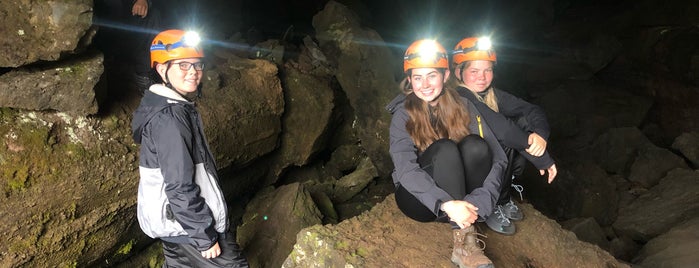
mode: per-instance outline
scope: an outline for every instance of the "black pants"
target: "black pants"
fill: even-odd
[[[513,180],[513,176],[518,177],[523,173],[526,163],[526,159],[522,156],[515,150],[511,148],[507,147],[503,147],[508,159],[508,163],[502,183],[502,187],[499,199],[498,200],[497,205],[501,205],[505,204],[509,202],[511,198],[511,185]]]
[[[480,137],[476,135],[469,135],[457,144],[450,140],[444,139],[436,141],[427,148],[418,158],[419,165],[424,170],[434,179],[437,186],[449,193],[455,199],[462,200],[466,194],[482,186],[492,166],[492,153],[487,143]],[[398,207],[404,214],[414,220],[421,222],[429,222],[437,220],[437,216],[427,207],[403,187],[399,185],[396,190],[395,196]],[[446,221],[446,218],[440,218],[439,221]]]
[[[190,244],[179,244],[162,241],[165,259],[165,263],[163,267],[170,268],[170,267],[195,268],[222,267],[249,267],[247,260],[243,255],[240,247],[235,241],[235,233],[228,233],[224,236],[220,236],[218,242],[221,249],[221,255],[215,258],[209,259],[202,257],[200,251]]]

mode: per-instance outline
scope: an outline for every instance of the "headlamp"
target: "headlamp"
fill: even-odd
[[[488,51],[488,52],[492,51],[492,42],[490,38],[486,36],[484,37],[479,37],[477,41],[476,42],[475,46],[452,51],[452,54],[465,54],[472,51]]]
[[[447,58],[447,55],[445,53],[441,53],[437,44],[435,41],[428,41],[430,42],[425,42],[420,45],[415,53],[409,54],[404,57],[404,60],[411,60],[416,58],[420,58],[424,61],[436,61],[440,58]]]
[[[187,31],[179,41],[171,44],[153,44],[150,49],[151,51],[160,50],[164,50],[169,51],[181,47],[197,47],[201,40],[201,39],[198,33],[193,31]]]
[[[193,31],[189,31],[184,34],[182,41],[183,42],[185,46],[194,47],[198,45],[201,40],[201,39],[198,33]]]
[[[480,37],[477,42],[476,47],[480,50],[482,51],[489,50],[492,48],[492,43],[490,38],[488,37]]]

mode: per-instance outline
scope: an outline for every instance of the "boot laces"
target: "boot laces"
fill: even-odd
[[[510,224],[510,220],[505,216],[502,210],[502,206],[498,205],[494,213],[499,221],[502,222],[507,223],[505,224]]]
[[[518,193],[520,197],[520,201],[523,201],[523,193],[522,195],[524,188],[522,185],[512,183],[511,185]],[[514,175],[513,178],[514,180]]]

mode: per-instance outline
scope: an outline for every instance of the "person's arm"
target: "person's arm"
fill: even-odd
[[[432,211],[435,215],[439,215],[440,207],[442,203],[453,199],[447,192],[437,186],[435,182],[419,165],[417,161],[417,149],[405,127],[408,116],[404,109],[398,108],[393,115],[390,128],[390,146],[389,151],[394,164],[394,170],[392,174],[394,183],[399,184],[412,194],[423,204]]]
[[[214,227],[214,221],[211,211],[200,194],[200,190],[194,179],[195,165],[193,161],[192,151],[193,147],[192,140],[191,125],[187,115],[183,108],[178,106],[163,110],[161,115],[151,121],[158,160],[165,183],[165,192],[175,219],[187,233],[198,250],[203,251],[211,249],[217,242],[218,235]]]
[[[508,162],[507,157],[496,137],[486,121],[481,120],[483,132],[483,137],[488,144],[493,155],[493,160],[491,169],[484,182],[482,187],[477,188],[465,196],[464,200],[478,207],[478,214],[482,219],[486,219],[493,211],[500,194],[501,185]],[[481,115],[470,100],[467,107],[472,116],[472,122],[469,128],[472,133],[478,133],[478,126],[475,117]]]
[[[550,133],[550,128],[544,110],[538,106],[523,100],[505,91],[497,89],[494,89],[498,102],[498,106],[500,113],[509,118],[524,118],[526,121],[528,131],[536,133],[545,140],[548,141]]]

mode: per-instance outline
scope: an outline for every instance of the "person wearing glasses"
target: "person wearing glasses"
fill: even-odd
[[[544,111],[539,107],[492,86],[494,75],[493,69],[497,61],[497,57],[489,37],[467,37],[458,42],[452,52],[452,61],[454,72],[453,80],[457,85],[456,89],[459,94],[473,102],[485,121],[490,125],[506,153],[509,165],[504,175],[501,193],[492,215],[486,221],[487,226],[499,233],[509,235],[514,234],[516,230],[515,225],[511,221],[521,220],[524,215],[511,198],[510,191],[512,185],[521,194],[522,186],[512,184],[514,178],[522,174],[527,159],[544,175],[548,171],[548,183],[552,182],[557,174],[557,169],[554,161],[546,149],[550,130]]]
[[[140,227],[149,237],[161,239],[165,258],[164,267],[248,267],[248,263],[236,241],[235,233],[230,230],[226,202],[219,184],[215,159],[210,150],[205,137],[201,118],[194,104],[188,96],[197,91],[202,77],[204,52],[198,45],[199,37],[196,33],[179,30],[165,30],[155,37],[150,48],[151,65],[162,79],[162,83],[151,85],[142,98],[139,106],[134,112],[132,122],[132,135],[136,143],[140,144],[139,165],[140,176],[137,203],[137,215]]]
[[[390,154],[394,164],[393,179],[395,186],[395,197],[398,208],[408,217],[419,222],[450,222],[453,232],[453,248],[451,261],[460,267],[493,267],[492,261],[482,252],[485,245],[478,237],[474,223],[484,221],[492,212],[500,193],[502,176],[507,164],[506,156],[490,128],[469,100],[460,96],[453,88],[444,85],[450,74],[447,51],[437,41],[425,39],[416,41],[409,46],[404,55],[404,70],[406,77],[401,84],[402,93],[385,108],[393,114],[390,126]]]

